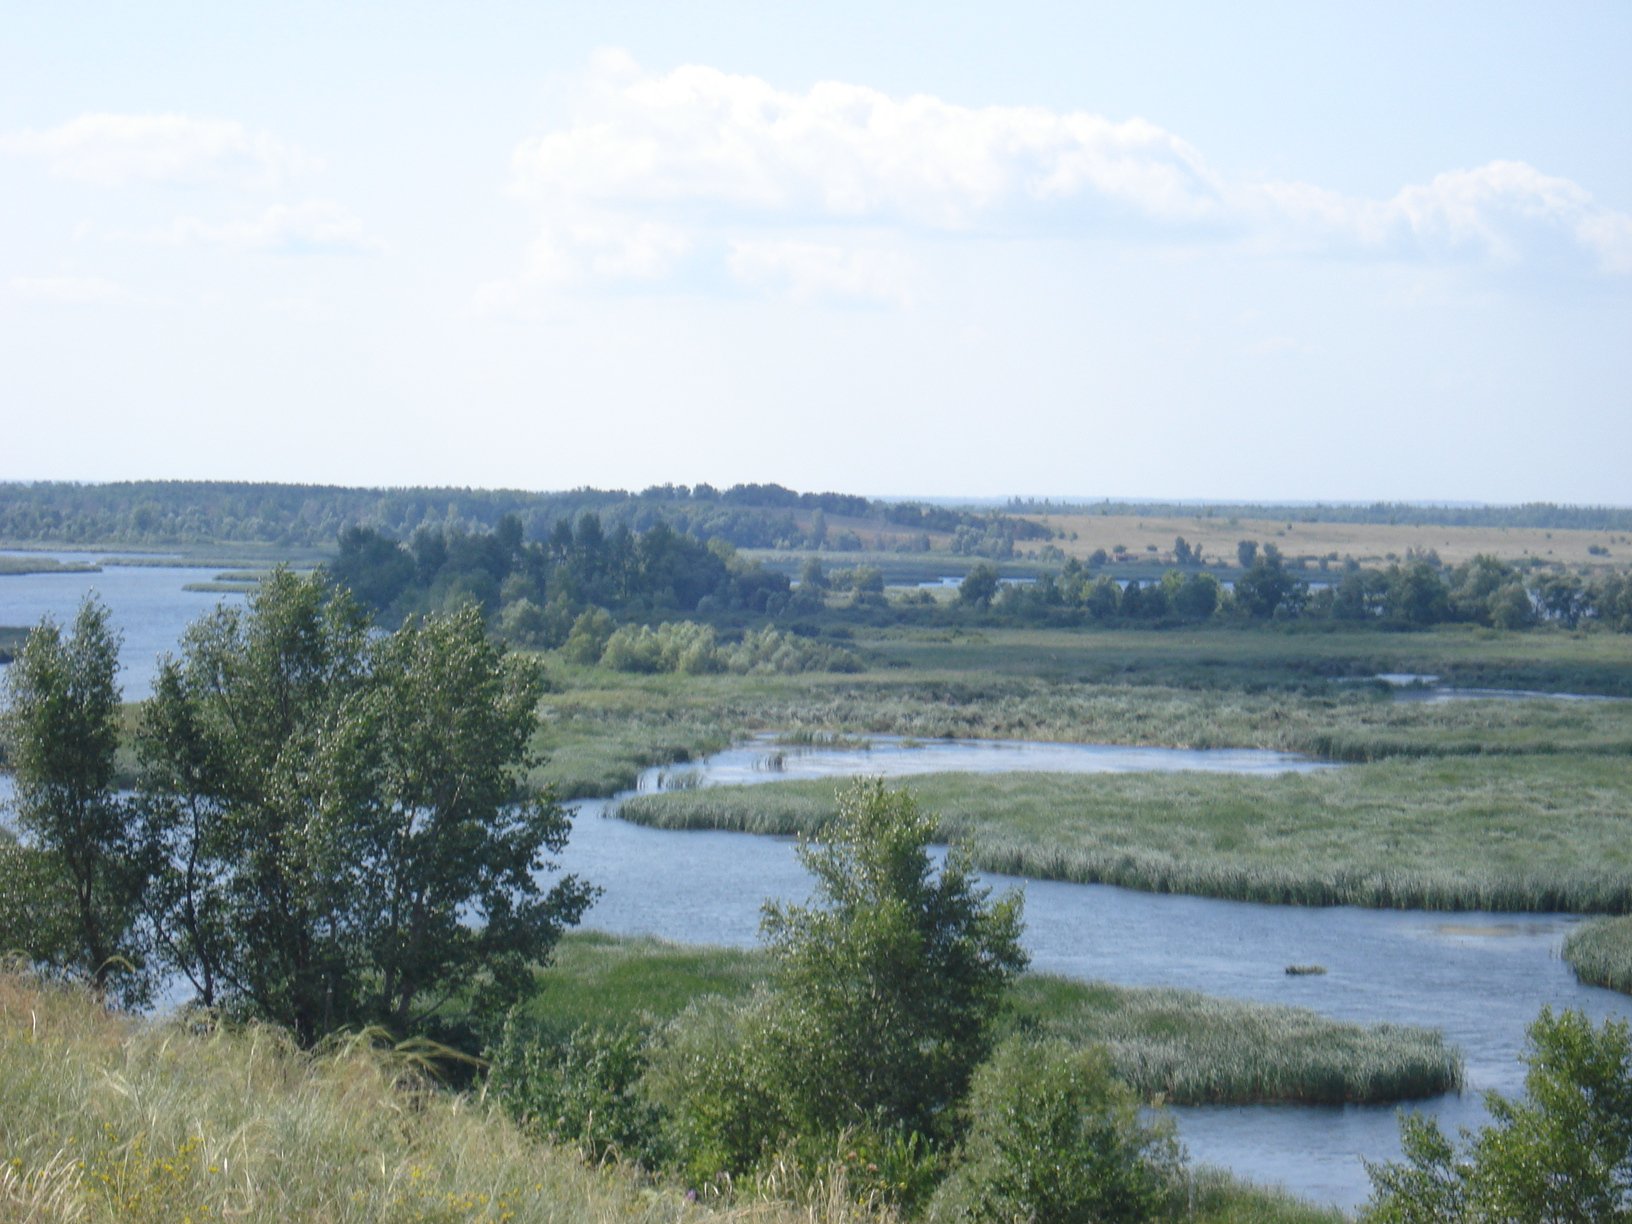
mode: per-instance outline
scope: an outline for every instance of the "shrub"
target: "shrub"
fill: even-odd
[[[764,1061],[767,1050],[764,995],[755,995],[741,1002],[710,995],[698,1000],[654,1035],[642,1089],[664,1119],[666,1142],[679,1171],[698,1185],[711,1183],[723,1175],[740,1176],[756,1168],[784,1137],[787,1127],[781,1106],[767,1084]]]
[[[492,1059],[488,1088],[517,1121],[555,1142],[573,1144],[593,1163],[621,1156],[654,1168],[662,1162],[661,1115],[638,1089],[647,1065],[645,1032],[639,1026],[580,1027],[562,1042],[526,1024],[512,1010]]]
[[[967,1107],[973,1121],[956,1167],[932,1202],[932,1220],[1005,1224],[1009,1221],[1137,1221],[1153,1218],[1161,1209],[1180,1168],[1180,1152],[1169,1121],[1143,1122],[1136,1094],[1112,1077],[1108,1056],[1098,1047],[1077,1048],[1060,1041],[1033,1042],[1019,1037],[1006,1042],[975,1076]]]
[[[1610,1224],[1632,1220],[1632,1030],[1626,1022],[1607,1020],[1596,1030],[1583,1014],[1567,1010],[1556,1017],[1545,1007],[1528,1032],[1526,1098],[1514,1101],[1492,1092],[1486,1099],[1494,1121],[1469,1139],[1461,1153],[1432,1120],[1401,1118],[1405,1162],[1367,1166],[1375,1190],[1366,1218],[1384,1224],[1414,1224],[1444,1221],[1596,1221]]]

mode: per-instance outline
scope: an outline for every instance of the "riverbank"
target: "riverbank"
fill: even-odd
[[[860,675],[629,675],[548,658],[553,691],[545,699],[536,746],[549,760],[535,780],[551,783],[562,798],[605,797],[632,787],[641,769],[689,760],[761,732],[811,736],[893,735],[920,738],[1014,739],[1195,748],[1263,748],[1358,764],[1396,758],[1580,755],[1632,756],[1632,702],[1491,699],[1434,703],[1398,699],[1383,686],[1328,683],[1321,692],[1261,691],[1139,682],[1092,683],[1027,673],[1042,647],[1006,649],[989,658],[980,642],[968,642],[964,667],[924,671],[879,662],[889,642],[854,641],[873,669]],[[1098,634],[1072,635],[1081,652],[1095,650]]]
[[[978,867],[1014,875],[1269,903],[1453,910],[1606,913],[1632,912],[1632,843],[1625,837],[1625,812],[1632,808],[1632,776],[1624,758],[1593,754],[1410,759],[1273,777],[1217,773],[1061,774],[932,774],[903,781],[926,810],[938,813],[944,837],[966,845]],[[833,808],[830,780],[696,788],[632,797],[620,805],[619,816],[636,823],[668,829],[708,828],[781,835],[815,833]]]
[[[1581,981],[1632,995],[1632,915],[1594,921],[1572,933],[1563,946],[1562,955]]]
[[[1105,1045],[1116,1074],[1148,1100],[1182,1104],[1385,1104],[1455,1092],[1462,1086],[1461,1059],[1435,1030],[1404,1025],[1362,1025],[1335,1021],[1305,1009],[1209,997],[1186,989],[1125,987],[1028,972],[1013,986],[1002,1029],[1065,1039],[1075,1045]],[[522,1013],[548,1031],[564,1037],[580,1026],[609,1027],[641,1018],[652,1024],[672,1017],[696,1000],[713,995],[740,999],[766,980],[770,960],[762,950],[691,945],[583,932],[566,935]]]

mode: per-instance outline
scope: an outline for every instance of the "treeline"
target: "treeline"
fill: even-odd
[[[1148,517],[1271,520],[1277,521],[1474,527],[1603,530],[1632,530],[1632,507],[1562,505],[1544,502],[1509,505],[1459,505],[1400,502],[1344,503],[1269,503],[1122,501],[1077,502],[1030,498],[1010,498],[1004,509],[1014,515],[1069,514],[1144,518]]]
[[[1013,540],[1047,538],[1047,529],[993,512],[981,513],[913,502],[888,502],[833,492],[798,492],[776,484],[738,484],[721,490],[709,485],[655,485],[638,492],[584,488],[561,492],[451,488],[374,489],[267,483],[163,481],[86,484],[56,482],[0,484],[0,540],[34,543],[169,546],[223,542],[322,548],[351,527],[365,527],[403,539],[422,529],[494,531],[505,518],[515,517],[529,537],[544,538],[561,522],[574,523],[586,513],[596,514],[608,531],[621,526],[640,534],[660,524],[700,540],[721,539],[741,548],[929,549],[929,534],[973,533],[983,548],[1012,548]],[[977,551],[966,539],[963,551]]]
[[[397,624],[409,615],[474,603],[529,645],[561,645],[579,614],[592,607],[608,610],[621,619],[651,621],[670,615],[732,611],[775,615],[790,603],[791,583],[785,575],[740,559],[731,545],[718,539],[706,545],[660,521],[640,533],[623,524],[607,531],[598,515],[589,511],[572,522],[560,519],[544,539],[527,540],[520,517],[505,515],[492,530],[422,527],[402,542],[372,527],[349,527],[340,533],[338,554],[328,567],[331,576],[385,621]]]
[[[1326,585],[1314,588],[1286,562],[1272,543],[1259,548],[1244,541],[1240,555],[1245,567],[1229,587],[1206,571],[1171,569],[1159,579],[1121,583],[1074,559],[1033,583],[1003,585],[991,565],[977,564],[960,587],[960,602],[1023,620],[1166,623],[1204,621],[1218,616],[1270,622],[1306,618],[1413,628],[1460,622],[1505,629],[1523,629],[1547,621],[1572,629],[1589,622],[1632,634],[1632,573],[1618,572],[1586,579],[1564,571],[1537,572],[1482,555],[1455,567],[1441,566],[1434,557],[1416,557],[1383,569],[1363,569],[1351,562]]]

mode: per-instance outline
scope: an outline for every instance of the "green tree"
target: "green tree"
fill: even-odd
[[[937,827],[905,791],[891,791],[876,779],[859,781],[839,796],[837,815],[817,841],[801,842],[799,857],[816,879],[817,906],[767,905],[762,924],[775,963],[771,1016],[780,1055],[767,1070],[781,1104],[798,1133],[823,1135],[857,1126],[930,1135],[952,1130],[952,1112],[967,1090],[971,1074],[991,1049],[992,1027],[1008,983],[1027,963],[1020,945],[1022,898],[1012,893],[994,901],[977,883],[966,855],[953,848],[937,876],[929,852]]]
[[[40,885],[29,889],[19,917],[38,907],[20,931],[5,933],[37,962],[90,979],[100,991],[108,987],[111,972],[140,960],[133,928],[142,877],[127,832],[127,812],[113,790],[118,732],[118,635],[110,628],[107,609],[92,596],[83,601],[68,636],[48,618],[30,633],[5,679],[6,703],[0,715],[0,733],[14,776],[16,823],[28,842],[10,847],[15,869]],[[127,977],[121,981],[127,993],[140,993],[139,978]]]
[[[998,569],[989,562],[981,561],[971,566],[959,588],[960,602],[982,608],[988,607],[999,590],[1000,582]]]
[[[1493,1122],[1468,1140],[1461,1154],[1432,1120],[1401,1118],[1405,1162],[1367,1166],[1375,1189],[1366,1218],[1384,1224],[1501,1220],[1525,1224],[1582,1221],[1610,1224],[1632,1220],[1632,1030],[1626,1022],[1607,1020],[1597,1029],[1579,1012],[1544,1009],[1529,1031],[1525,1098],[1515,1101],[1493,1092],[1486,1098]]]
[[[929,1216],[937,1222],[1008,1224],[1012,1221],[1141,1221],[1156,1217],[1182,1164],[1169,1119],[1143,1120],[1138,1095],[1114,1077],[1103,1047],[1076,1047],[1058,1040],[1035,1043],[1019,1038],[1007,1041],[975,1075],[967,1110],[972,1120],[955,1169],[936,1196]]]
[[[410,623],[378,640],[353,600],[321,578],[278,571],[241,607],[223,607],[190,628],[179,657],[165,661],[141,728],[143,840],[156,869],[146,897],[163,957],[193,983],[201,1000],[283,1023],[304,1043],[342,1026],[380,1021],[402,1031],[420,1027],[453,992],[473,988],[505,998],[520,989],[528,964],[546,957],[562,926],[577,921],[591,895],[570,876],[545,893],[537,878],[567,838],[567,819],[553,803],[519,785],[543,681],[535,663],[506,656],[486,639],[478,608]]]

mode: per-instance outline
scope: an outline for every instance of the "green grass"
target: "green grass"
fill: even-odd
[[[1581,981],[1632,995],[1632,915],[1593,921],[1572,932],[1563,945],[1562,955]]]
[[[1013,874],[1272,903],[1361,905],[1374,907],[1623,913],[1632,911],[1632,839],[1626,836],[1626,812],[1632,809],[1632,763],[1608,754],[1396,760],[1300,775],[1260,777],[1200,773],[931,775],[901,781],[941,822],[944,836],[967,845],[979,867]],[[625,819],[666,828],[726,828],[758,833],[812,833],[826,820],[833,807],[833,781],[797,781],[632,797],[620,807]]]
[[[925,739],[949,737],[1032,739],[1189,747],[1254,747],[1299,752],[1347,762],[1398,757],[1578,754],[1632,755],[1632,702],[1474,701],[1435,704],[1399,701],[1369,686],[1327,684],[1321,691],[1250,691],[1244,687],[1195,687],[1153,682],[1086,682],[1042,674],[1062,640],[1093,643],[1100,634],[1041,635],[1017,631],[929,643],[947,655],[925,671],[891,655],[918,640],[909,635],[860,636],[851,642],[875,668],[861,675],[742,676],[627,676],[550,661],[556,689],[545,701],[538,746],[551,759],[539,778],[553,782],[562,798],[609,795],[629,787],[642,767],[700,755],[762,730],[792,736],[895,734]],[[1252,647],[1256,634],[1219,631],[1217,648]],[[1595,651],[1608,635],[1556,640]],[[1244,673],[1273,675],[1273,664],[1248,657]],[[1379,661],[1381,670],[1414,670],[1404,660]],[[1119,635],[1140,642],[1160,642],[1169,634]]]
[[[1304,1009],[1213,998],[1187,990],[1121,987],[1026,973],[1013,990],[1004,1026],[1108,1047],[1117,1073],[1148,1099],[1190,1104],[1391,1102],[1437,1095],[1461,1086],[1460,1059],[1434,1030],[1394,1025],[1364,1026],[1330,1020]],[[582,1025],[611,1025],[642,1017],[656,1022],[676,1015],[703,994],[739,998],[767,978],[771,964],[765,951],[678,944],[584,932],[567,936],[524,1011],[547,1030],[562,1035]]]
[[[0,576],[61,573],[94,573],[100,570],[99,565],[83,562],[64,562],[52,557],[42,555],[38,556],[0,556]]]

